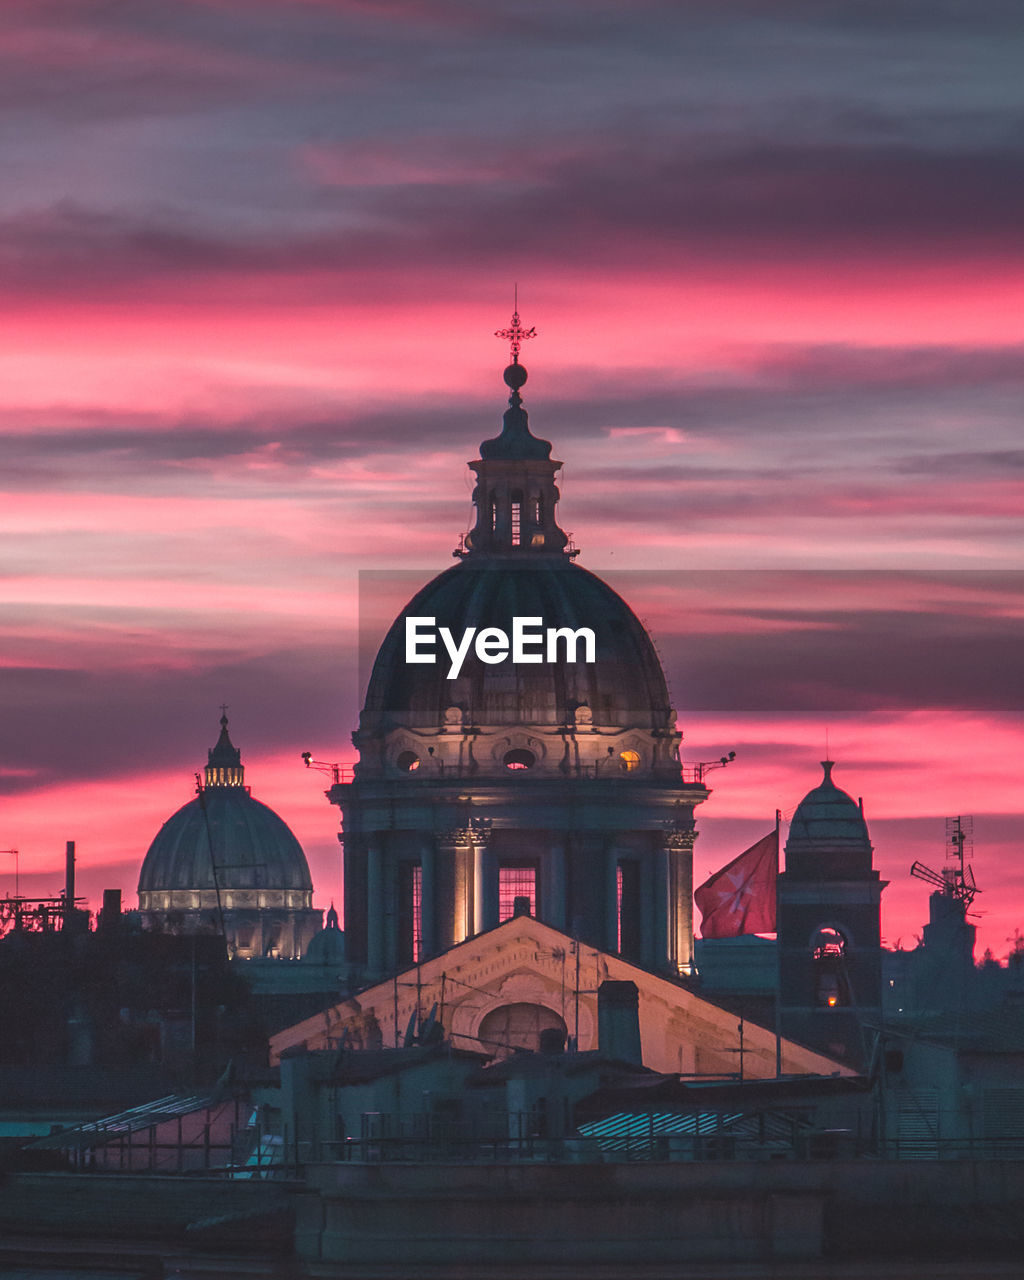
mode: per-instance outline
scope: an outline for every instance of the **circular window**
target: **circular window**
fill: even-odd
[[[527,749],[514,749],[505,753],[503,760],[505,767],[510,770],[524,770],[532,768],[536,762],[536,756]]]
[[[629,772],[637,770],[640,764],[640,754],[632,750],[628,750],[620,753],[620,767],[625,772]]]
[[[409,772],[415,771],[420,766],[420,758],[416,753],[410,750],[405,750],[400,753],[395,761],[398,768],[404,771]]]

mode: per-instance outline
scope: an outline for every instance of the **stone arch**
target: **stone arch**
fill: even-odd
[[[476,1037],[486,1052],[492,1052],[499,1058],[510,1056],[516,1049],[539,1050],[541,1031],[557,1029],[565,1040],[568,1032],[565,1022],[559,1014],[548,1006],[538,1002],[518,1001],[498,1005],[490,1010],[481,1018]]]

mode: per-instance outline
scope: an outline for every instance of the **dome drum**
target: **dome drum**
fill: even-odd
[[[616,783],[625,780],[665,786],[678,785],[681,775],[678,754],[679,735],[635,732],[579,735],[572,730],[509,731],[505,726],[491,726],[458,736],[417,733],[403,728],[380,742],[366,744],[364,758],[355,774],[363,782],[373,777],[392,780],[410,790],[465,779],[479,780],[511,777],[521,783],[528,779],[587,780]],[[381,750],[376,768],[369,753],[372,746]]]

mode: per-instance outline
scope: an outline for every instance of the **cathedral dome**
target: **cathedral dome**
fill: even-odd
[[[517,559],[511,556],[469,557],[428,583],[400,613],[380,648],[370,679],[360,732],[385,735],[398,726],[428,730],[444,724],[455,708],[465,724],[563,726],[582,718],[595,725],[662,730],[669,725],[671,712],[665,679],[653,643],[629,606],[599,578],[562,555]],[[543,619],[543,628],[592,629],[595,637],[595,662],[516,664],[486,664],[471,649],[457,677],[449,680],[450,660],[439,640],[433,664],[410,664],[405,660],[406,618],[434,618],[436,630],[446,626],[457,637],[467,628],[497,627],[510,635],[514,617]]]
[[[429,581],[398,614],[378,649],[354,742],[359,758],[350,776],[337,771],[328,797],[343,810],[345,954],[353,971],[372,978],[398,970],[491,929],[526,906],[535,919],[676,975],[692,972],[692,812],[708,795],[701,770],[684,770],[679,757],[680,736],[656,648],[634,612],[604,581],[574,563],[577,552],[556,519],[559,463],[548,442],[532,434],[521,394],[528,373],[518,361],[518,345],[531,335],[513,311],[512,326],[497,335],[510,340],[512,361],[502,376],[510,392],[499,435],[484,440],[474,461],[473,524],[455,553],[460,563]]]
[[[600,578],[573,563],[577,553],[556,520],[558,460],[550,458],[551,445],[532,434],[520,393],[527,372],[515,359],[503,376],[511,392],[500,435],[480,444],[480,458],[468,464],[477,477],[473,495],[476,522],[456,554],[461,563],[434,578],[407,604],[389,630],[376,656],[355,742],[359,750],[358,776],[414,774],[419,779],[485,774],[592,777],[632,772],[634,779],[679,775],[678,734],[661,664],[650,636],[627,604]]]
[[[312,883],[304,852],[288,825],[269,807],[253,798],[243,783],[244,773],[238,749],[231,744],[224,716],[219,741],[209,754],[203,793],[182,807],[164,823],[148,850],[140,872],[139,895],[185,891],[259,889],[311,891]],[[215,879],[211,848],[217,865]]]
[[[147,852],[140,874],[139,892],[215,888],[210,845],[215,851],[218,884],[221,890],[236,888],[312,889],[311,877],[303,850],[288,826],[271,808],[256,800],[243,788],[209,788],[204,791],[205,816],[198,797],[181,808],[164,823]]]

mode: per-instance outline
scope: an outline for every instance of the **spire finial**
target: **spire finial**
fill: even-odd
[[[517,283],[514,287],[514,308],[510,327],[495,331],[495,336],[510,342],[510,350],[513,366],[519,363],[518,358],[522,343],[536,336],[536,328],[531,326],[528,330],[522,326],[518,310]]]
[[[220,723],[223,728],[226,728],[228,723],[227,713],[228,709],[228,704],[220,704],[220,709],[222,713]]]

